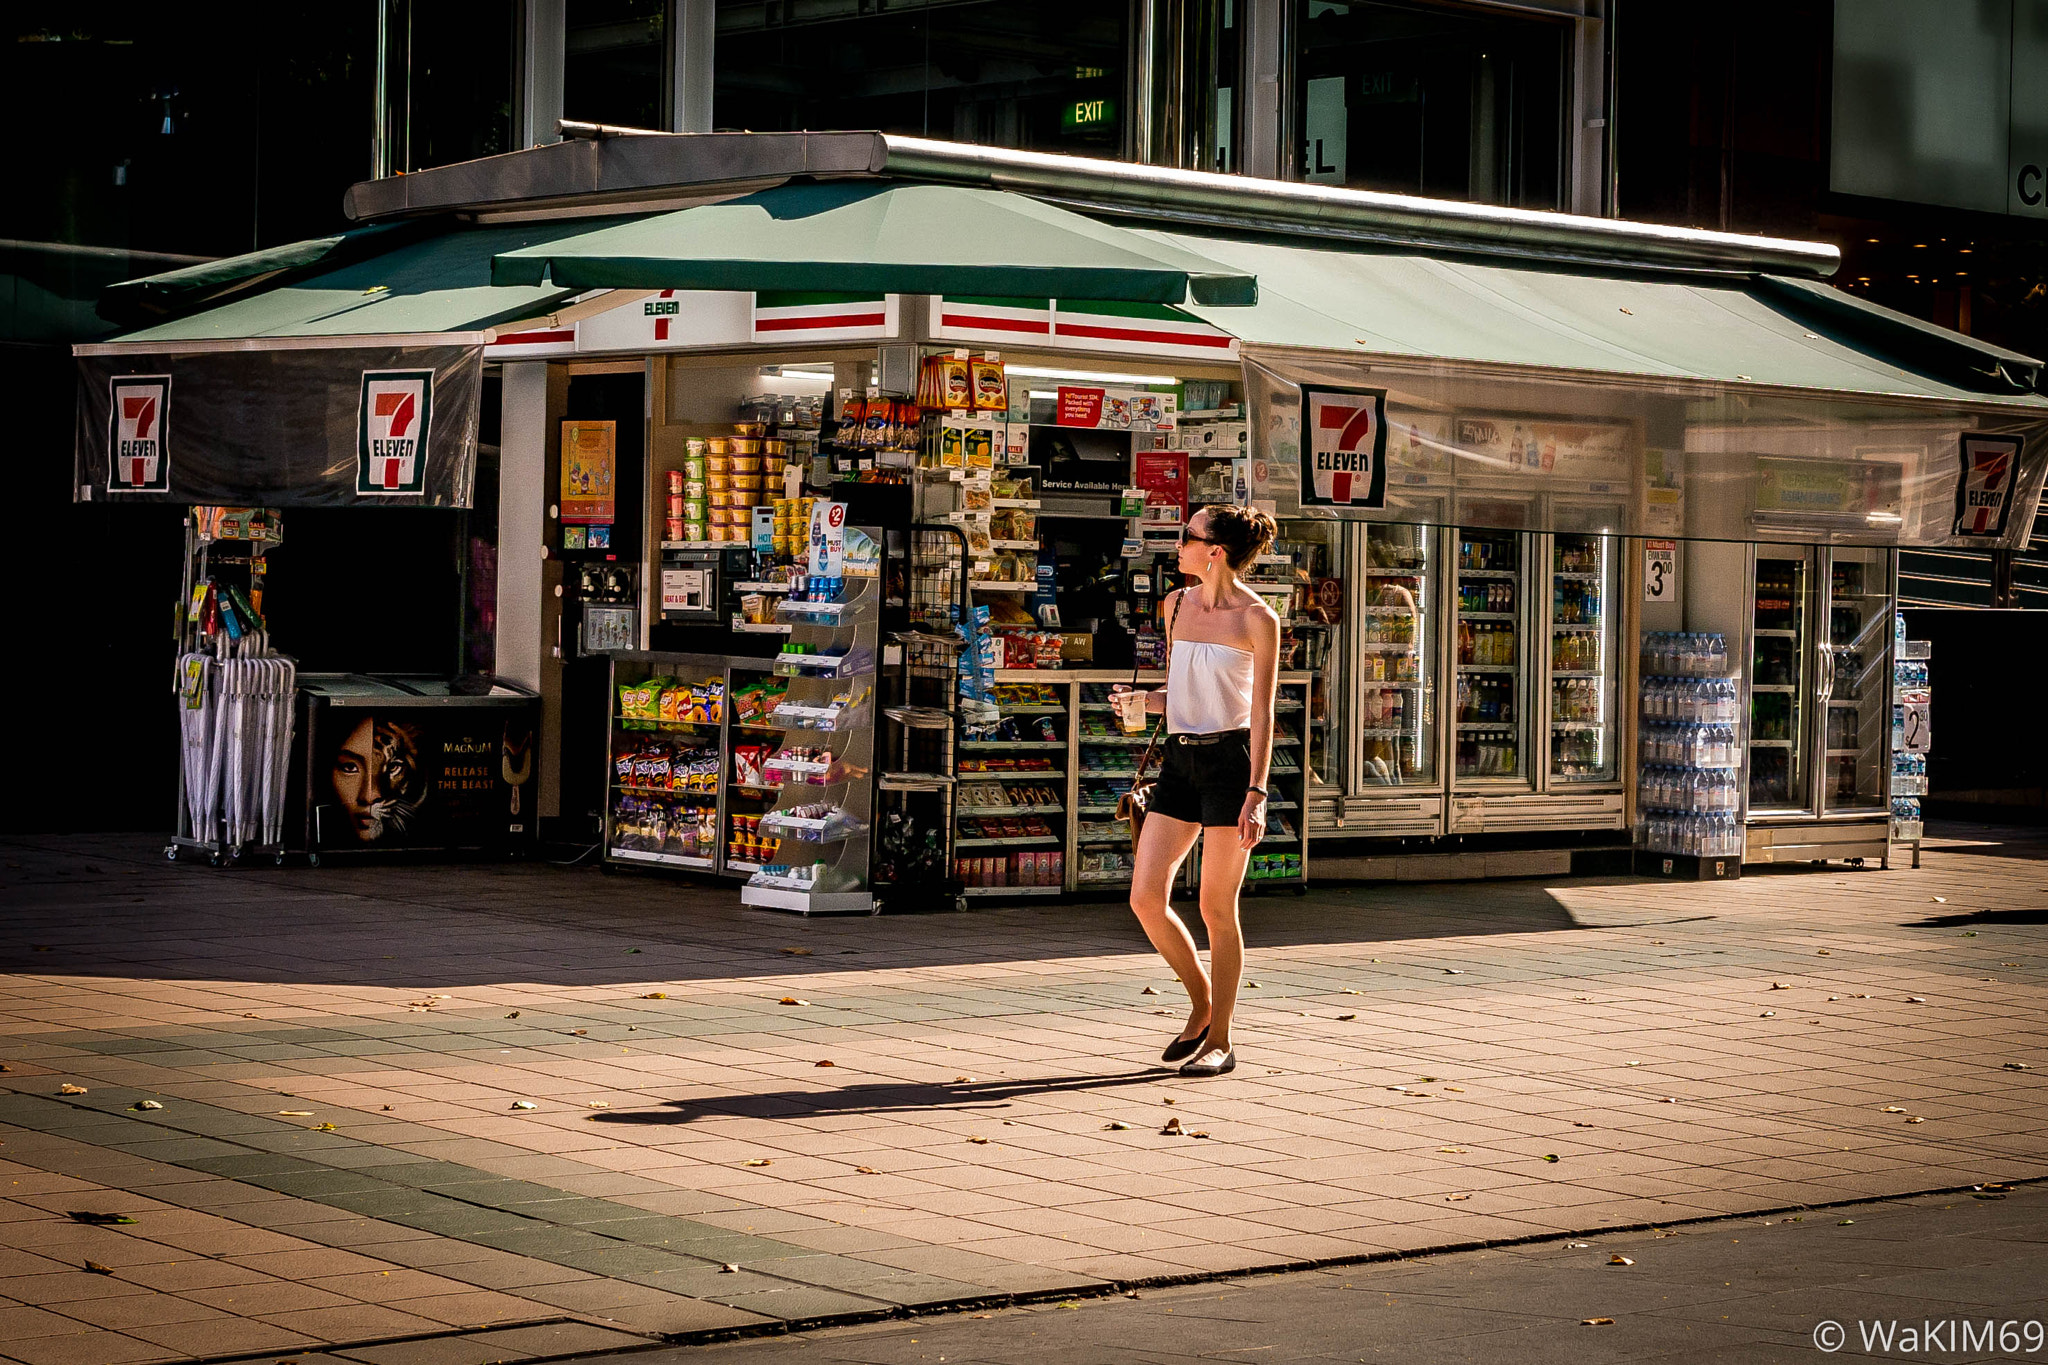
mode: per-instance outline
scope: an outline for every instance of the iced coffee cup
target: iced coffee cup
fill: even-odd
[[[1147,724],[1146,701],[1149,693],[1142,691],[1127,690],[1113,693],[1112,700],[1120,726],[1125,735],[1143,734]]]

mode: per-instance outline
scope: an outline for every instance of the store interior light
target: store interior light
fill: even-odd
[[[828,364],[786,364],[778,366],[763,366],[761,372],[765,377],[791,376],[820,377],[830,379],[835,376],[834,367]]]
[[[1174,385],[1180,382],[1177,376],[1061,369],[1012,364],[1006,367],[1007,374],[1029,378],[1070,380],[1088,383],[1144,385]]]
[[[1902,516],[1896,513],[1880,512],[1873,512],[1866,515],[1866,523],[1871,524],[1886,524],[1895,525],[1902,524]]]

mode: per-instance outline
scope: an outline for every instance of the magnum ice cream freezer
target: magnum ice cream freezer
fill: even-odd
[[[534,848],[539,696],[515,684],[425,676],[346,674],[299,675],[297,742],[289,782],[294,808],[287,811],[287,838],[300,834],[303,850],[316,865],[324,854],[458,852],[521,856]]]

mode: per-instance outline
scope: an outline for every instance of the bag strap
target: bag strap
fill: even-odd
[[[1132,780],[1133,789],[1143,781],[1145,771],[1155,751],[1164,723],[1164,716],[1155,724]],[[1176,621],[1182,595],[1188,590],[1184,588],[1175,591],[1167,624],[1167,633],[1170,638],[1173,625]],[[1135,691],[1141,668],[1134,665],[1132,687]],[[1169,666],[1171,656],[1169,652]]]

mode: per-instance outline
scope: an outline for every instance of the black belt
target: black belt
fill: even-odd
[[[1169,742],[1190,746],[1206,746],[1243,738],[1248,739],[1249,730],[1233,730],[1203,734],[1173,733],[1168,736]]]

